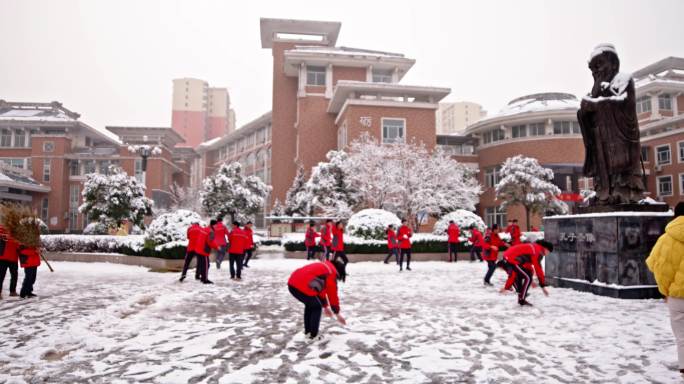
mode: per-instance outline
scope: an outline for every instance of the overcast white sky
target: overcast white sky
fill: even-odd
[[[400,52],[418,61],[402,83],[451,87],[450,100],[466,100],[481,103],[490,113],[497,111],[513,98],[534,92],[555,91],[584,94],[592,84],[586,61],[593,46],[604,41],[616,44],[624,72],[635,70],[667,56],[684,56],[684,1],[431,1],[425,0],[403,1],[169,1],[66,1],[0,0],[0,34],[3,38],[0,60],[0,98],[13,101],[59,101],[82,115],[82,120],[93,126],[122,125],[170,126],[172,78],[193,77],[207,80],[212,85],[229,87],[239,126],[271,109],[272,68],[271,53],[260,46],[259,17],[310,19],[343,22],[337,45]]]

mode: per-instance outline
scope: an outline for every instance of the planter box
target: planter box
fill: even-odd
[[[166,259],[151,257],[135,256],[112,253],[86,253],[64,252],[46,252],[45,256],[50,261],[92,262],[100,262],[139,266],[157,270],[181,271],[184,263],[184,259]],[[190,265],[192,269],[195,265],[195,258]],[[214,255],[209,258],[214,262]]]

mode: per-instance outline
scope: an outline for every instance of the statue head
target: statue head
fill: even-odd
[[[595,80],[595,81],[606,82],[610,82],[619,71],[620,64],[618,56],[614,46],[611,44],[601,44],[595,47],[590,56],[589,67]]]

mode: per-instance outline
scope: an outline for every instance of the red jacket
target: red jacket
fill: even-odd
[[[188,242],[188,252],[194,252],[201,256],[209,256],[210,248],[209,239],[209,235],[210,231],[208,227],[202,227],[196,224],[190,226],[187,232]]]
[[[498,233],[494,233],[492,232],[489,237],[489,242],[485,244],[485,252],[483,256],[483,260],[488,261],[496,261],[498,258],[498,250],[505,245],[504,241],[500,239]],[[492,247],[498,247],[495,251]]]
[[[308,227],[305,236],[305,242],[304,242],[306,247],[314,247],[316,244],[316,238],[321,236],[320,235],[314,228],[315,227]]]
[[[406,225],[402,225],[398,230],[399,248],[402,249],[409,249],[411,248],[411,244],[410,237],[412,236],[412,232],[410,228]]]
[[[226,227],[222,222],[218,222],[212,227],[214,232],[214,243],[216,248],[219,248],[227,244],[226,238],[228,233],[228,229]]]
[[[321,230],[320,236],[321,238],[320,243],[326,247],[330,247],[332,244],[331,238],[332,239],[333,226],[330,222],[330,224],[326,223]]]
[[[339,300],[337,292],[337,281],[336,283],[337,272],[334,266],[329,260],[321,262],[315,262],[304,266],[294,271],[288,280],[288,284],[305,294],[309,296],[318,296],[321,300],[323,307],[327,307],[329,303],[334,313],[340,313]]]
[[[448,241],[450,243],[457,243],[459,242],[459,238],[460,232],[459,228],[454,222],[447,227]]]
[[[344,230],[336,227],[333,227],[332,232],[333,236],[332,243],[332,251],[339,252],[344,252]]]
[[[238,227],[234,227],[229,234],[229,251],[228,249],[229,254],[243,254],[245,250],[248,243],[247,236],[243,229]]]
[[[12,238],[8,231],[5,230],[4,227],[0,226],[0,238],[5,241],[5,247],[2,253],[0,253],[0,260],[7,261],[14,263],[18,263],[18,249],[19,245],[17,241]]]
[[[31,247],[29,248],[25,248],[20,251],[19,259],[21,267],[23,268],[38,267],[41,263],[39,251],[35,248]]]
[[[471,236],[469,239],[473,246],[483,248],[485,244],[484,239],[482,234],[477,228],[473,228],[471,231]]]
[[[519,226],[514,224],[510,228],[511,241],[511,245],[516,245],[521,244],[520,237],[521,239],[521,231]]]
[[[537,243],[524,243],[512,246],[504,252],[504,259],[510,264],[515,265],[519,265],[527,269],[533,269],[538,279],[540,286],[545,286],[545,277],[543,269],[540,263],[543,257],[542,253],[545,249]],[[506,289],[510,288],[515,280],[515,268],[510,275],[506,283]]]
[[[254,248],[253,234],[253,230],[252,229],[248,227],[244,227],[243,231],[246,237],[247,242],[246,243],[245,250],[249,250]]]
[[[394,249],[398,247],[398,244],[396,232],[392,229],[388,229],[387,232],[387,245],[388,249]]]

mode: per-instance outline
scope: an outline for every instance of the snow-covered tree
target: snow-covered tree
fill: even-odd
[[[306,190],[306,180],[303,166],[299,165],[296,175],[290,188],[287,192],[284,208],[285,215],[290,216],[306,216],[310,215],[310,202],[311,200]]]
[[[187,230],[193,222],[204,224],[199,214],[195,212],[183,209],[178,210],[160,215],[151,222],[146,233],[146,238],[152,241],[157,245],[165,244],[170,242],[187,240]]]
[[[174,210],[183,209],[195,212],[200,212],[202,209],[201,200],[199,196],[199,190],[196,188],[179,186],[177,183],[173,183],[170,188],[170,197],[171,199],[170,210]]]
[[[501,178],[495,187],[497,199],[504,202],[500,206],[504,209],[512,205],[521,205],[525,208],[527,226],[529,231],[531,213],[542,214],[546,212],[561,213],[566,213],[568,209],[566,204],[557,198],[561,191],[553,182],[554,175],[552,170],[541,166],[537,159],[519,155],[508,159],[503,163],[500,173]]]
[[[258,212],[263,205],[271,187],[262,182],[260,178],[253,176],[245,177],[242,173],[241,163],[235,162],[228,164],[224,163],[215,174],[204,179],[200,193],[200,198],[203,209],[207,215],[214,217],[221,216],[230,217],[231,221],[236,220],[245,221]]]
[[[390,224],[395,226],[395,229],[399,227],[401,223],[400,219],[393,213],[382,209],[364,209],[350,216],[347,226],[348,232],[352,235],[368,239],[376,239],[381,240],[386,238],[386,229]]]
[[[145,196],[145,186],[138,182],[135,177],[129,176],[117,166],[110,166],[109,175],[93,173],[87,175],[82,194],[84,203],[79,207],[79,212],[83,213],[91,222],[98,222],[108,227],[119,227],[125,220],[144,229],[144,217],[152,214],[153,201]]]
[[[276,198],[271,211],[271,215],[281,217],[286,215],[285,213],[285,209],[280,200]]]
[[[448,213],[439,218],[439,220],[435,223],[432,233],[436,235],[445,235],[447,229],[450,221],[453,221],[459,227],[461,234],[460,238],[468,238],[471,234],[469,228],[474,224],[483,234],[486,229],[486,225],[480,216],[472,212],[458,208],[458,210]]]
[[[313,168],[311,176],[307,182],[305,188],[305,192],[311,200],[311,206],[313,210],[320,210],[326,215],[342,218],[349,218],[361,201],[361,195],[357,187],[353,184],[353,180],[349,173],[348,162],[348,156],[345,152],[332,150],[327,153],[328,162],[321,162]]]
[[[349,147],[349,158],[346,165],[349,170],[349,175],[353,180],[353,184],[359,187],[358,191],[362,200],[362,206],[367,208],[388,209],[394,209],[392,196],[398,192],[401,186],[397,184],[397,173],[399,169],[394,166],[392,153],[393,145],[381,145],[367,133],[363,133],[359,138],[351,143]]]

